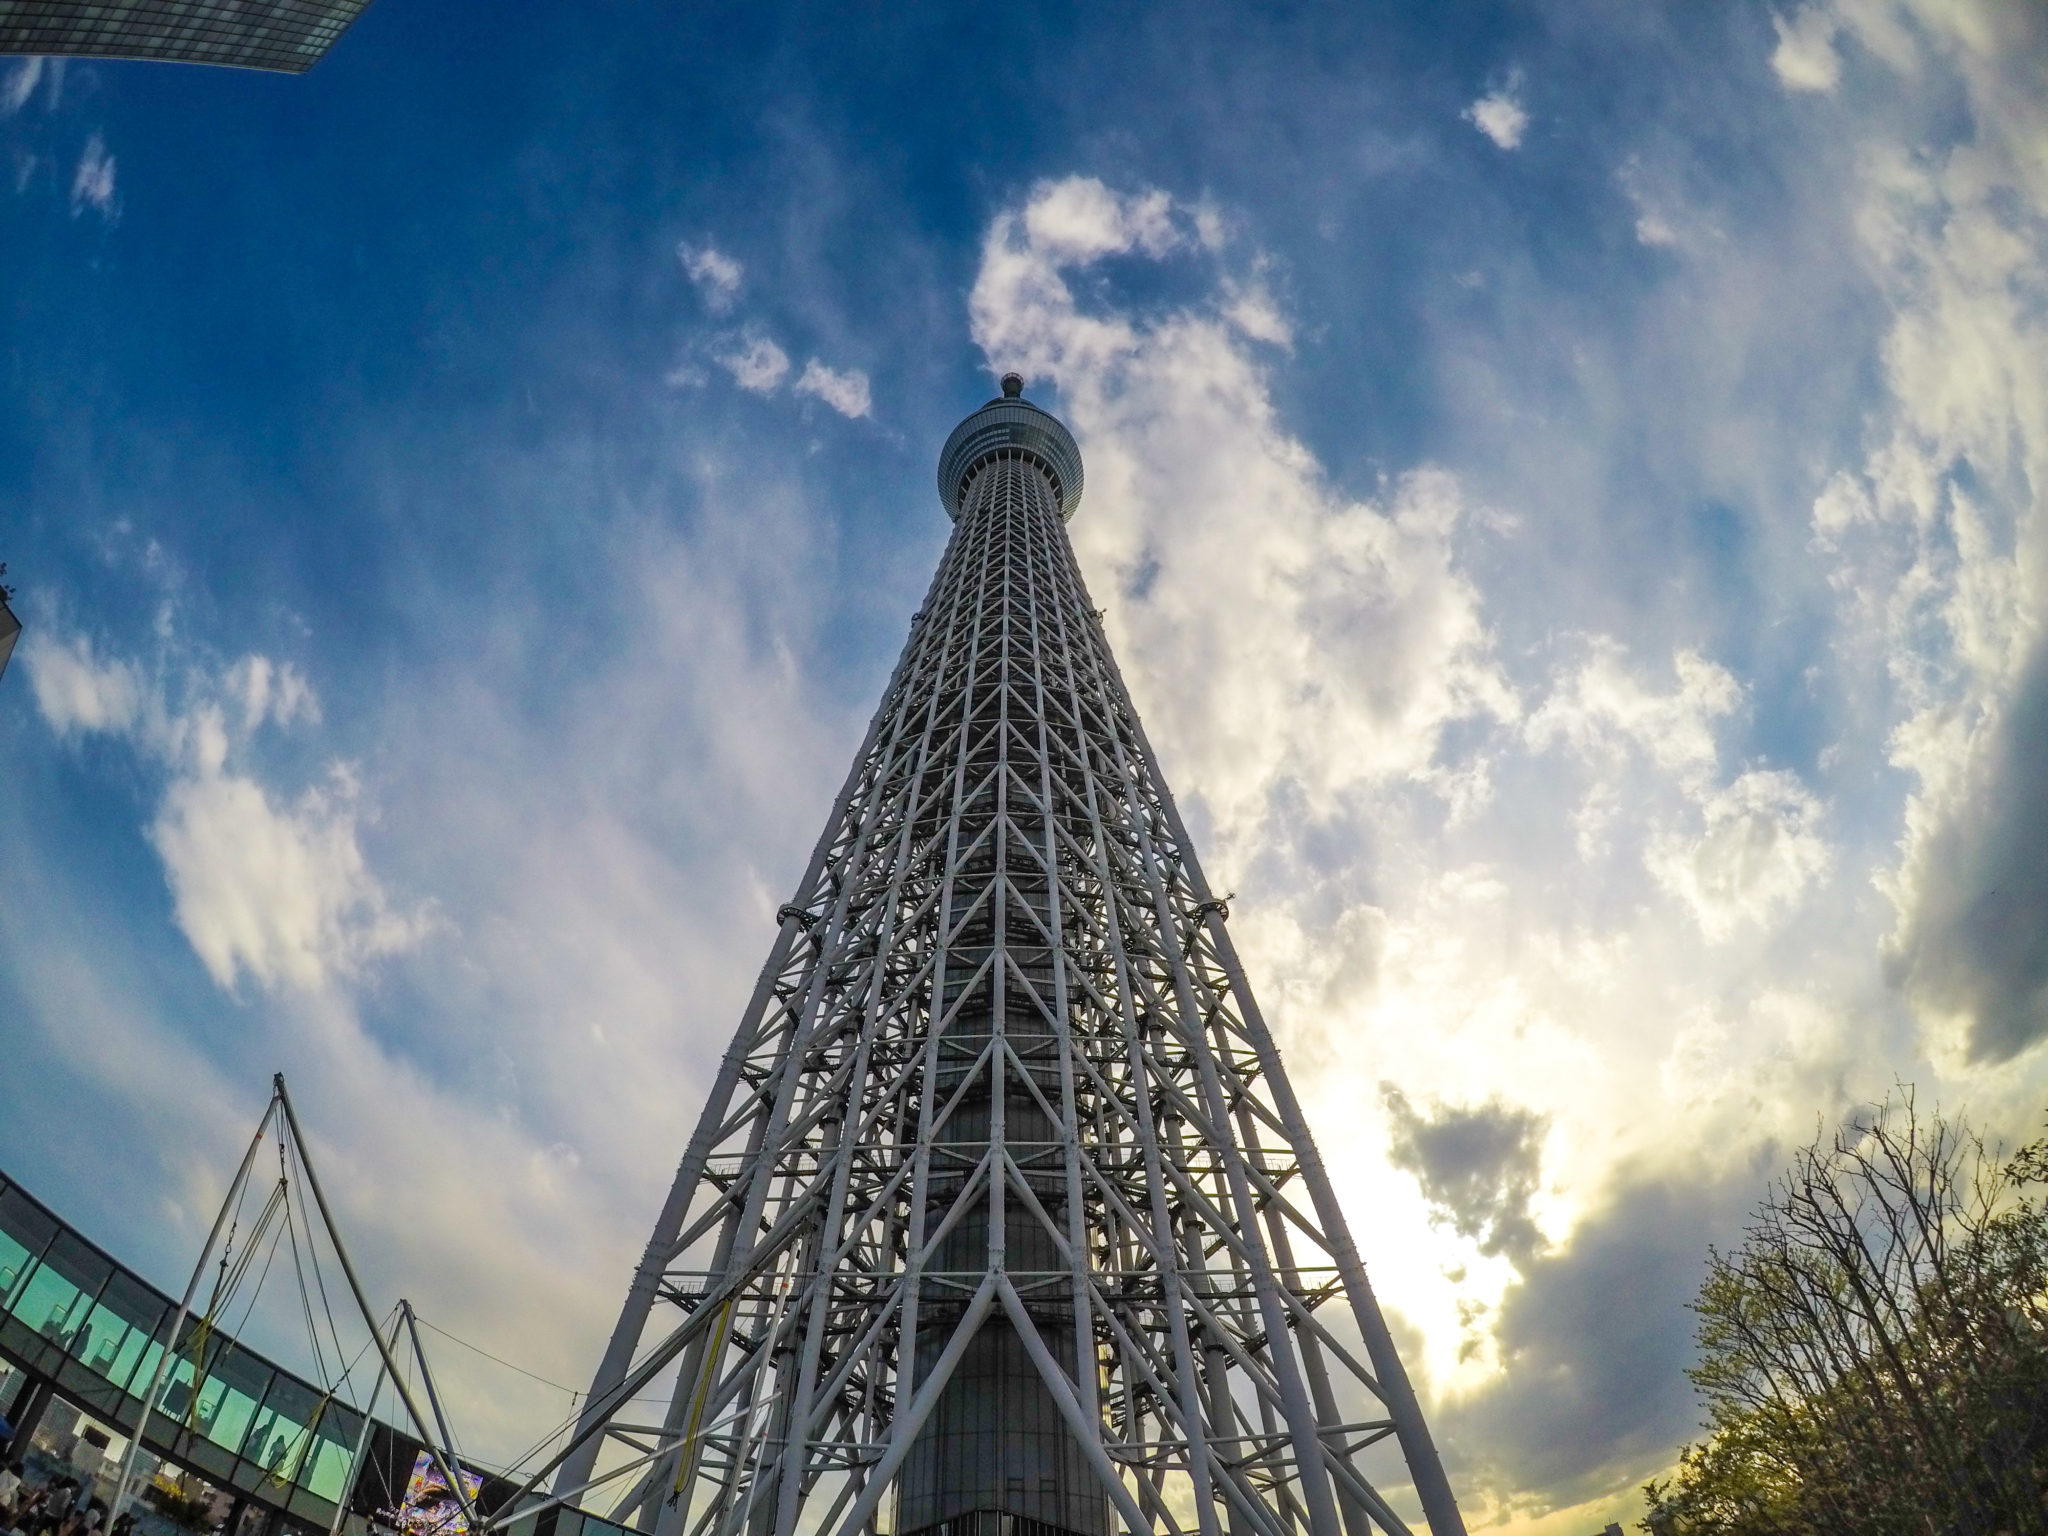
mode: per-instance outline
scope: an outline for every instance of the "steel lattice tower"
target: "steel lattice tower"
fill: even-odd
[[[646,1250],[554,1487],[657,1536],[1043,1536],[1157,1532],[1226,1536],[1359,1536],[1408,1529],[1363,1468],[1369,1460],[1410,1485],[1434,1536],[1464,1531],[1436,1452],[1281,1063],[1092,608],[1064,528],[1083,489],[1075,440],[1012,376],[945,444],[938,487],[956,526],[902,656],[776,939]],[[673,1368],[672,1404],[660,1426],[628,1405]],[[607,1439],[633,1453],[606,1484],[596,1470]]]

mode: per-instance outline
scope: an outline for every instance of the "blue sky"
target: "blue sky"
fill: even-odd
[[[0,62],[0,545],[28,631],[0,691],[0,1165],[162,1280],[191,1252],[274,1068],[292,1075],[378,1289],[552,1381],[582,1381],[770,932],[944,542],[931,469],[942,436],[1013,365],[1076,429],[1090,470],[1074,537],[1138,701],[1192,822],[1426,1392],[1468,1514],[1546,1533],[1622,1517],[1692,1429],[1685,1299],[1789,1145],[1901,1079],[2009,1137],[2033,1132],[2047,1091],[2048,533],[2048,35],[2038,10],[1986,0],[1418,6],[514,7],[380,1],[300,80],[131,64]],[[567,1400],[474,1361],[459,1387],[479,1449],[508,1453]]]

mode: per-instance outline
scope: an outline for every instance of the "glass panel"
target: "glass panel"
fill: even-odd
[[[0,1227],[0,1311],[8,1310],[7,1304],[36,1257],[15,1235]]]
[[[82,1291],[96,1295],[113,1273],[115,1267],[110,1260],[92,1248],[72,1231],[60,1231],[44,1255],[44,1262],[57,1269]]]
[[[5,1306],[20,1288],[34,1259],[40,1255],[58,1229],[58,1224],[17,1189],[10,1186],[0,1193],[0,1306]]]
[[[71,1298],[63,1302],[61,1321],[53,1318],[49,1310],[32,1308],[25,1321],[59,1343],[77,1359],[88,1359],[96,1343],[88,1316],[91,1303],[113,1273],[113,1265],[67,1230],[53,1240],[36,1275],[31,1278],[26,1296],[44,1285],[46,1274],[60,1277]],[[62,1294],[54,1289],[49,1294],[53,1297]],[[52,1332],[52,1322],[57,1322],[57,1331]]]
[[[213,1442],[231,1453],[238,1453],[268,1387],[271,1370],[239,1347],[230,1345],[221,1355],[209,1361],[208,1392],[202,1394],[202,1418],[198,1426]]]
[[[338,1503],[346,1480],[355,1440],[361,1429],[361,1416],[337,1407],[323,1416],[310,1456],[300,1479],[301,1486],[331,1503]]]
[[[44,1263],[33,1270],[16,1300],[14,1311],[23,1324],[46,1338],[61,1342],[68,1338],[75,1325],[73,1315],[83,1311],[86,1304],[77,1287],[52,1266]]]
[[[141,1326],[132,1326],[111,1361],[105,1366],[104,1373],[115,1386],[138,1394],[147,1387],[147,1375],[130,1385],[130,1379],[150,1342],[149,1333]]]
[[[194,1410],[195,1353],[203,1347],[210,1356],[213,1346],[210,1330],[202,1341],[198,1332],[199,1322],[189,1317],[183,1330],[179,1348],[166,1372],[166,1379],[159,1410],[168,1417],[182,1424],[190,1422]]]
[[[313,1417],[318,1399],[309,1387],[280,1373],[276,1376],[261,1417],[242,1454],[269,1475],[266,1486],[273,1495],[276,1482],[292,1482],[307,1445],[307,1426]]]
[[[115,1318],[127,1325],[127,1331],[119,1337],[110,1355],[102,1365],[102,1347],[96,1344],[91,1365],[115,1383],[139,1395],[148,1385],[147,1374],[130,1386],[130,1382],[154,1333],[163,1326],[171,1309],[169,1302],[127,1272],[116,1272],[102,1292],[94,1316],[96,1333],[102,1333],[101,1316],[106,1318],[105,1336],[112,1338]]]
[[[81,1362],[97,1375],[110,1379],[120,1353],[126,1348],[131,1355],[139,1351],[128,1347],[136,1332],[127,1322],[103,1308],[96,1307],[82,1333],[83,1338],[89,1339],[90,1354]]]
[[[129,1373],[128,1390],[132,1396],[140,1398],[148,1391],[152,1383],[157,1364],[164,1352],[162,1345],[152,1340],[146,1343],[140,1356]]]

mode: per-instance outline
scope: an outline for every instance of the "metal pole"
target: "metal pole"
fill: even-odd
[[[363,1412],[364,1420],[352,1457],[349,1470],[337,1500],[336,1514],[329,1528],[329,1536],[340,1536],[346,1517],[350,1500],[359,1481],[361,1465],[374,1427],[374,1408],[386,1374],[382,1359]],[[395,1338],[396,1321],[394,1317],[393,1332]]]
[[[263,1113],[243,1159],[223,1201],[171,1323],[168,1339],[163,1343],[149,1387],[143,1397],[137,1423],[125,1453],[109,1513],[109,1525],[124,1511],[149,1416],[157,1410],[165,1381],[196,1292],[222,1232],[245,1187],[258,1149],[277,1109],[282,1079]]]
[[[390,1350],[373,1320],[374,1316],[344,1244],[306,1150],[304,1137],[287,1090],[282,1072],[274,1076],[276,1099],[283,1112],[308,1183],[350,1288],[365,1323],[370,1326],[385,1370],[393,1387],[442,1474],[449,1482],[451,1493],[463,1511],[471,1530],[477,1530],[482,1523],[470,1503],[458,1469],[452,1466],[437,1445],[402,1378]]]
[[[418,1331],[417,1321],[409,1300],[401,1298],[398,1305],[410,1338],[414,1355],[420,1367],[423,1383],[441,1435],[444,1448],[452,1460],[457,1456],[457,1448],[435,1385]]]

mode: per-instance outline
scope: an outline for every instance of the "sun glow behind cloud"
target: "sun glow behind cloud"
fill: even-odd
[[[1428,1339],[1423,1359],[1453,1437],[1491,1421],[1495,1397],[1542,1398],[1510,1323],[1523,1292],[1605,1239],[1604,1220],[1660,1179],[1709,1184],[1854,1093],[1877,1091],[1887,1068],[1845,1029],[1868,986],[1769,959],[1794,932],[1847,923],[1870,959],[1883,931],[1841,865],[1884,855],[1898,822],[1836,827],[1822,793],[1790,765],[1731,758],[1727,727],[1752,704],[1728,666],[1692,650],[1642,657],[1618,634],[1584,634],[1546,669],[1511,677],[1497,659],[1496,621],[1530,599],[1526,590],[1481,584],[1476,565],[1513,568],[1487,550],[1530,537],[1522,507],[1476,505],[1455,474],[1426,463],[1354,500],[1283,426],[1271,394],[1288,330],[1245,327],[1236,317],[1266,258],[1203,238],[1196,204],[1080,178],[1043,184],[991,225],[970,309],[988,361],[1053,385],[1090,461],[1090,500],[1074,530],[1087,567],[1114,588],[1108,623],[1182,799],[1192,802],[1214,878],[1241,891],[1235,928],[1280,1024],[1367,1242],[1380,1292]],[[1518,1258],[1481,1243],[1454,1266],[1412,1239],[1425,1208],[1384,1156],[1410,1092],[1457,1112],[1508,1086],[1509,1112],[1529,1119]],[[1095,264],[1129,256],[1206,270],[1207,295],[1162,311],[1105,304]],[[2009,605],[1953,631],[2000,638],[1986,669],[2009,685],[2026,625]],[[1944,573],[1962,601],[2016,602],[1996,566]],[[1556,899],[1557,854],[1600,899]],[[1514,827],[1569,826],[1571,841],[1529,847]],[[1676,1038],[1642,1030],[1641,1019],[1694,1013]],[[1738,1085],[1728,1065],[1757,1050],[1771,1066]],[[1840,526],[1873,515],[1823,499],[1821,517]],[[1894,898],[1910,932],[1915,896],[1895,879]],[[1894,333],[1896,350],[1923,322],[1908,310]],[[1547,1411],[1592,1416],[1598,1405],[1583,1398]],[[1897,727],[1901,743],[1925,732],[1914,715]],[[1919,379],[1895,377],[1908,413]],[[1697,1148],[1719,1142],[1720,1156],[1703,1172]],[[1897,808],[1913,825],[1924,797]],[[1851,625],[1863,599],[1844,590]]]

